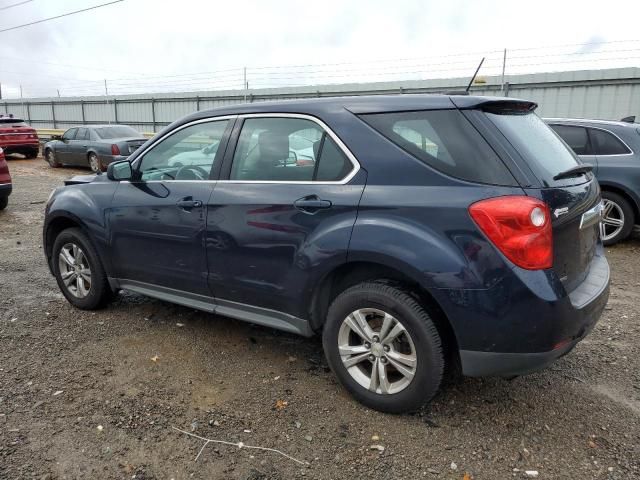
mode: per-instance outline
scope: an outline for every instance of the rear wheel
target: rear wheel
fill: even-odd
[[[8,205],[8,197],[0,197],[0,210],[4,210]]]
[[[100,162],[97,155],[94,153],[90,153],[88,157],[89,166],[92,171],[96,173],[100,172],[102,169]]]
[[[51,149],[47,149],[45,152],[45,158],[49,165],[53,168],[57,168],[61,166],[61,164],[57,162],[55,153]]]
[[[601,237],[605,245],[612,245],[627,238],[631,233],[635,221],[633,209],[628,201],[623,197],[617,193],[606,191],[602,191],[603,203],[603,212],[601,224]]]
[[[76,227],[62,231],[56,238],[53,246],[52,259],[52,265],[57,282],[61,291],[70,303],[80,309],[91,310],[103,307],[113,297],[106,275],[96,251],[86,234]]]
[[[25,154],[25,155],[27,159],[33,159],[37,158],[39,151],[40,150],[35,149]]]
[[[328,363],[340,381],[355,398],[368,407],[385,412],[398,413],[415,410],[431,399],[439,391],[444,369],[444,355],[440,336],[427,311],[407,292],[399,288],[379,282],[366,282],[350,288],[338,296],[330,306],[323,334],[323,344]]]

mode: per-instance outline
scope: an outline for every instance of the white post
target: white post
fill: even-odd
[[[502,71],[501,82],[501,91],[504,95],[505,87],[505,73],[507,54],[507,50],[505,47],[503,57]]]

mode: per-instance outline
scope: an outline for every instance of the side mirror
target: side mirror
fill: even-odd
[[[62,135],[52,135],[51,139],[54,140],[63,140],[63,139]]]
[[[128,160],[123,160],[116,162],[110,163],[107,168],[107,176],[109,180],[117,181],[132,180],[133,172],[131,164]]]

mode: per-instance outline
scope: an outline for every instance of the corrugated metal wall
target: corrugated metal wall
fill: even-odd
[[[157,131],[177,119],[192,112],[238,103],[326,96],[401,93],[431,93],[463,89],[469,80],[464,78],[455,79],[332,85],[240,91],[224,91],[147,95],[129,95],[113,97],[72,97],[0,101],[0,112],[24,118],[37,128],[56,128],[63,129],[82,124],[123,123],[145,132]],[[471,89],[473,94],[517,97],[534,101],[539,104],[538,114],[548,117],[574,117],[618,120],[629,115],[636,115],[640,120],[640,68],[616,69],[532,74],[506,77],[506,91],[502,91],[501,79],[497,77],[484,78]]]

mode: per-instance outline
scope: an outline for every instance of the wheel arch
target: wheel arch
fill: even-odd
[[[45,254],[50,271],[53,273],[51,261],[53,246],[58,235],[63,231],[70,228],[80,228],[92,242],[89,229],[86,226],[77,216],[69,212],[59,212],[47,220],[44,228],[43,237],[43,245],[45,252]]]
[[[403,271],[385,264],[368,261],[353,261],[339,265],[324,276],[316,287],[310,303],[310,309],[309,316],[312,329],[316,331],[321,330],[324,324],[329,306],[334,298],[343,291],[352,286],[368,281],[382,281],[403,289],[415,298],[422,305],[426,307],[440,334],[444,345],[447,364],[456,368],[459,364],[459,350],[458,341],[452,325],[443,309],[430,290],[423,285],[419,279]]]
[[[628,201],[632,208],[634,215],[634,223],[640,222],[640,206],[638,202],[634,196],[629,190],[624,187],[620,185],[607,182],[600,182],[601,191],[606,191],[618,194]]]

